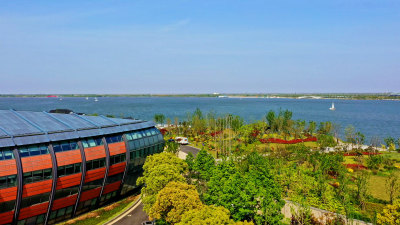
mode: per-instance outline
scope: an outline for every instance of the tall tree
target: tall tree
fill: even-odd
[[[156,201],[154,205],[150,208],[149,216],[156,219],[162,219],[172,224],[179,223],[183,214],[189,210],[198,209],[204,206],[203,205],[199,197],[199,195],[195,187],[182,182],[170,182],[157,194]]]
[[[392,137],[388,137],[384,139],[384,140],[389,151],[391,151],[395,150],[395,139]]]
[[[316,127],[317,126],[315,121],[309,121],[308,131],[310,135],[313,135],[314,131],[315,133]]]
[[[176,225],[184,225],[188,224],[195,225],[253,225],[253,222],[234,222],[231,218],[230,220],[230,215],[229,210],[221,206],[216,206],[213,205],[209,206],[205,206],[201,208],[187,211],[189,212],[184,213],[182,217],[181,222]]]
[[[208,184],[209,188],[204,195],[204,199],[207,204],[213,204],[223,206],[229,210],[234,220],[254,220],[259,224],[280,224],[283,217],[280,211],[284,204],[281,198],[281,190],[279,186],[275,181],[268,168],[268,163],[262,159],[256,157],[249,162],[249,170],[241,172],[236,167],[232,161],[226,161],[218,164]]]
[[[204,149],[203,149],[199,151],[194,161],[193,168],[195,171],[199,173],[199,177],[202,179],[207,180],[209,180],[212,174],[215,167],[215,161],[214,157],[210,154]]]
[[[190,151],[187,155],[185,160],[188,166],[189,171],[192,171],[194,168],[194,163],[195,159],[192,153]]]
[[[185,179],[182,174],[187,172],[187,165],[184,160],[179,159],[175,154],[169,153],[165,152],[146,157],[146,161],[143,167],[144,172],[142,177],[138,178],[137,183],[139,185],[145,184],[142,188],[141,192],[143,196],[142,201],[144,204],[144,211],[149,213],[151,208],[155,202],[157,193],[167,185],[170,181],[176,181],[185,182]]]
[[[274,111],[272,110],[271,110],[267,113],[266,117],[266,121],[267,119],[268,124],[272,131],[273,133],[275,130],[275,118],[276,116]]]
[[[163,114],[155,114],[154,117],[154,122],[156,122],[158,124],[164,124],[165,119],[165,115]]]
[[[357,145],[358,149],[361,145],[363,145],[365,141],[365,135],[358,131],[358,132],[355,133],[355,141]]]
[[[357,172],[355,178],[354,182],[355,182],[357,188],[356,197],[359,204],[364,211],[365,209],[365,205],[367,196],[368,186],[370,176],[368,172],[364,170],[360,170],[362,171]]]
[[[385,184],[388,195],[389,193],[390,204],[393,204],[393,200],[394,200],[398,193],[400,188],[400,178],[398,174],[394,171],[391,171],[387,179]]]
[[[352,144],[352,146],[353,148],[353,144],[357,143],[356,142],[355,135],[355,130],[354,126],[350,125],[348,125],[345,129],[345,135],[346,141]]]

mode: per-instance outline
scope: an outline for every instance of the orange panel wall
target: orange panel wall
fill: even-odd
[[[103,194],[101,195],[104,195],[111,192],[119,189],[121,182],[122,181],[119,181],[115,182],[111,184],[106,185],[104,188]]]
[[[62,166],[77,163],[82,162],[81,153],[79,149],[77,150],[75,150],[63,152],[59,152],[55,153],[57,161],[57,166]]]
[[[16,163],[15,159],[12,159],[8,160],[0,161],[0,177],[3,176],[12,175],[17,174],[17,170]]]
[[[20,220],[38,215],[42,214],[47,213],[48,205],[50,203],[46,202],[44,203],[38,204],[28,207],[20,209],[19,217],[18,219]]]
[[[101,191],[101,187],[97,187],[99,188],[96,188],[92,190],[86,191],[82,193],[80,198],[80,202],[82,202],[95,198],[99,196]]]
[[[52,162],[50,154],[45,154],[47,155],[42,155],[27,157],[21,158],[23,170],[23,172],[29,172],[43,169],[52,168]]]
[[[126,147],[124,142],[117,142],[119,143],[114,143],[108,144],[108,148],[110,153],[110,156],[117,155],[117,154],[126,153]]]
[[[57,180],[57,184],[56,189],[58,190],[64,188],[75,186],[80,184],[81,178],[82,173],[78,173],[76,174],[70,175],[58,178]]]
[[[9,187],[11,188],[0,189],[0,202],[4,202],[8,201],[15,200],[17,195],[17,187]]]
[[[92,170],[86,172],[85,177],[85,183],[95,180],[99,179],[104,178],[106,169],[105,167],[101,168],[100,168]]]
[[[88,161],[100,158],[105,158],[106,156],[105,150],[104,146],[95,146],[97,147],[86,148],[84,149],[85,153],[86,161]]]
[[[52,179],[48,180],[27,184],[23,186],[23,193],[22,197],[26,197],[35,195],[48,192],[51,192],[52,184]]]
[[[70,206],[75,204],[75,203],[77,199],[78,194],[76,194],[67,197],[55,200],[54,201],[53,203],[52,210],[55,210]]]
[[[10,212],[0,213],[0,224],[7,224],[12,222],[13,221],[14,211],[8,211]]]
[[[126,162],[122,162],[120,163],[119,163],[112,165],[109,167],[109,171],[108,176],[112,176],[112,175],[124,172],[126,166]]]

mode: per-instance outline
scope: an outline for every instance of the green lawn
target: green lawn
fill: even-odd
[[[102,224],[123,212],[134,202],[140,197],[138,196],[131,196],[117,202],[82,215],[67,221],[60,223],[60,225],[93,225]]]

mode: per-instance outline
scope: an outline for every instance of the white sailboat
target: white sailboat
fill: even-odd
[[[98,101],[97,97],[95,97],[94,100],[96,103]]]
[[[86,97],[86,100],[89,100],[89,97]]]
[[[331,109],[330,107],[329,109],[333,111],[334,110],[336,109],[333,102],[332,103]]]

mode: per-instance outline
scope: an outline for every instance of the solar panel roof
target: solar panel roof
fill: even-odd
[[[69,139],[75,139],[81,137],[87,137],[123,132],[156,125],[152,122],[136,120],[113,118],[109,118],[102,116],[83,116],[75,114],[62,114],[42,112],[21,111],[7,110],[0,110],[0,147],[11,146],[13,142],[18,145],[22,145],[38,143],[48,141],[55,141]]]

